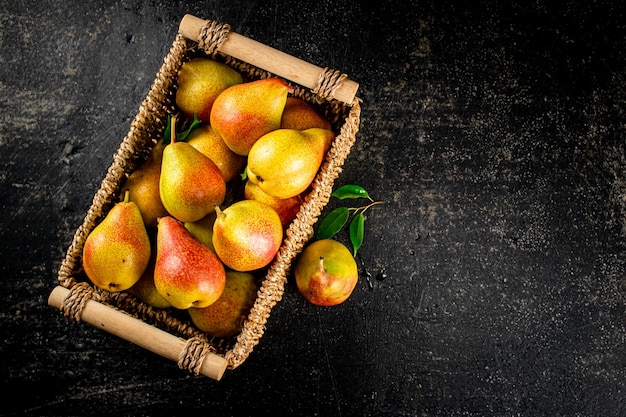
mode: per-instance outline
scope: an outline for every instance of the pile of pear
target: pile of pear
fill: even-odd
[[[170,135],[156,142],[146,160],[126,178],[120,188],[120,198],[88,235],[83,248],[82,265],[87,278],[96,286],[110,292],[127,291],[154,308],[171,308],[186,312],[198,328],[216,337],[232,337],[239,332],[256,298],[262,273],[275,257],[282,243],[285,230],[297,214],[304,196],[313,181],[334,138],[330,122],[307,102],[293,95],[294,88],[278,77],[246,81],[238,71],[222,63],[206,57],[196,57],[184,63],[178,73],[175,100],[178,112],[171,117]],[[177,118],[200,122],[184,135],[177,134]]]

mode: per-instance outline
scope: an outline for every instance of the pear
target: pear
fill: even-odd
[[[355,260],[349,249],[340,242],[332,239],[322,239],[314,242],[306,246],[296,261],[294,271],[295,278],[298,289],[304,298],[313,304],[323,306],[331,306],[339,304],[347,300],[352,293],[358,281],[358,268]]]
[[[178,107],[185,115],[188,119],[193,120],[195,113],[200,120],[208,123],[210,119],[210,113],[214,102],[217,96],[223,91],[230,86],[242,83],[243,81],[241,74],[232,68],[224,64],[205,57],[197,57],[183,64],[179,70],[177,78],[178,84],[175,100]]]
[[[272,196],[266,193],[257,185],[247,180],[244,187],[244,198],[250,200],[255,200],[266,204],[274,209],[280,217],[283,228],[287,228],[296,216],[300,209],[302,199],[300,195],[295,196],[288,198],[280,199]]]
[[[96,286],[111,292],[116,292],[128,289],[138,281],[148,265],[151,254],[151,247],[148,234],[140,212],[136,204],[129,200],[129,193],[125,192],[124,200],[116,203],[101,222],[91,232],[87,237],[84,244],[82,262],[84,270],[87,276]]]
[[[159,186],[162,158],[164,145],[162,139],[154,145],[146,161],[133,172],[130,175],[122,185],[122,190],[128,190],[132,200],[138,207],[145,223],[148,228],[155,228],[157,218],[168,214],[161,200],[159,192]]]
[[[282,115],[280,128],[302,130],[316,127],[331,130],[331,123],[323,116],[312,107],[309,103],[302,99],[294,96],[288,96]]]
[[[215,100],[210,117],[210,124],[220,135],[229,148],[237,154],[247,156],[255,141],[265,134],[280,127],[281,119],[288,94],[294,91],[293,87],[289,86],[286,82],[278,78],[267,78],[231,86],[223,91]]]
[[[241,174],[246,161],[246,157],[235,153],[229,148],[214,128],[208,124],[204,124],[193,129],[186,140],[189,144],[211,159],[217,166],[222,174],[224,181],[228,183],[237,176]]]
[[[223,210],[216,206],[217,217],[213,229],[213,244],[216,253],[224,264],[233,270],[244,272],[256,270],[267,266],[274,258],[282,242],[283,230],[280,218],[274,209],[263,203],[253,200],[239,200]]]
[[[176,141],[176,136],[173,128],[171,143],[166,146],[163,152],[159,191],[162,202],[168,213],[182,222],[194,222],[204,217],[212,211],[215,204],[221,204],[225,198],[226,186],[224,179],[219,169],[213,161],[188,143]],[[172,117],[172,126],[175,126],[175,117]]]
[[[158,220],[157,229],[157,251],[154,275],[154,283],[157,290],[172,306],[178,309],[187,309],[191,307],[206,307],[217,301],[224,289],[226,276],[224,267],[222,263],[213,251],[195,239],[183,225],[171,216],[166,216]]]
[[[188,310],[190,317],[195,325],[201,330],[213,336],[221,338],[228,338],[234,336],[241,331],[243,325],[255,301],[258,288],[255,278],[251,273],[232,271],[226,271],[226,284],[223,293],[217,301],[208,307],[202,308],[197,308],[193,307]]]
[[[213,211],[203,218],[195,222],[188,223],[184,223],[185,228],[191,233],[194,238],[202,243],[210,249],[214,250],[213,243],[212,244],[213,226],[217,215],[215,211]]]
[[[257,185],[266,193],[277,198],[289,198],[300,194],[306,190],[315,177],[334,138],[334,133],[328,129],[313,128],[305,130],[285,129],[279,129],[262,136],[253,146],[248,156],[247,173],[248,180]]]
[[[153,245],[152,253],[149,264],[140,278],[134,285],[127,290],[131,294],[135,296],[145,303],[156,308],[164,308],[171,307],[171,305],[156,289],[154,282],[154,272],[156,260],[156,246]]]

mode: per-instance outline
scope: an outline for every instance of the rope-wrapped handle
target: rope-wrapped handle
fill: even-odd
[[[230,26],[203,19],[187,14],[182,19],[178,31],[186,38],[199,43],[199,47],[211,55],[219,52],[230,56],[294,82],[310,89],[321,97],[327,99],[336,99],[351,105],[355,98],[359,85],[345,75],[332,70],[322,68],[231,31]]]
[[[196,375],[201,374],[219,381],[225,372],[228,363],[224,357],[215,353],[203,341],[193,338],[187,341],[157,328],[110,306],[101,303],[94,299],[89,299],[89,293],[78,286],[74,286],[78,289],[73,291],[58,285],[51,293],[48,300],[48,304],[74,316],[81,315],[75,319],[83,321],[178,363],[179,367],[186,368]],[[68,304],[79,304],[79,308],[74,313]]]

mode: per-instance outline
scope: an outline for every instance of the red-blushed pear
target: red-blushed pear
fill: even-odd
[[[96,286],[111,292],[116,292],[128,289],[138,281],[149,263],[151,252],[150,240],[141,214],[136,204],[128,199],[130,193],[126,192],[123,201],[117,202],[98,225],[87,236],[83,249],[82,265],[87,276]]]
[[[226,275],[224,266],[215,253],[203,244],[196,240],[182,224],[171,216],[159,218],[157,226],[157,254],[154,275],[154,283],[157,290],[172,306],[178,309],[187,309],[191,307],[207,307],[216,301],[224,291]]]
[[[276,198],[266,193],[257,185],[247,180],[244,187],[244,198],[250,200],[255,200],[266,204],[274,209],[280,217],[283,228],[287,228],[296,216],[300,209],[302,203],[302,199],[300,195],[283,199]]]
[[[283,228],[279,217],[275,210],[263,203],[253,200],[239,200],[223,210],[216,207],[217,216],[213,230],[213,244],[216,253],[224,264],[234,270],[242,272],[253,271],[265,267],[272,261],[281,245],[283,236]]]
[[[278,198],[289,198],[300,194],[306,190],[314,179],[334,138],[334,133],[328,129],[312,128],[307,130],[285,129],[278,129],[264,135],[254,144],[248,156],[248,162],[246,170],[248,180],[257,185],[266,193]]]
[[[246,272],[226,271],[226,286],[220,298],[213,304],[205,308],[190,308],[188,312],[194,324],[201,330],[213,336],[221,338],[227,338],[232,337],[239,333],[255,301],[258,289],[255,277],[250,273]]]
[[[226,144],[214,128],[208,124],[204,124],[193,129],[187,138],[187,142],[192,146],[211,159],[217,166],[220,170],[224,179],[227,183],[242,173],[242,170],[246,162],[245,156],[239,155],[233,152]]]
[[[175,100],[178,107],[185,115],[190,120],[194,120],[194,112],[200,120],[208,123],[210,119],[210,113],[214,102],[217,96],[227,88],[233,85],[239,84],[243,82],[241,74],[232,68],[224,64],[205,57],[198,57],[190,60],[182,65],[178,72],[177,79],[177,88]]]
[[[234,152],[240,155],[248,155],[250,149],[257,139],[267,133],[280,127],[281,119],[288,94],[295,90],[280,78],[267,78],[259,80],[248,82],[232,86],[225,90],[215,99],[210,117],[210,124],[220,135],[229,148]]]
[[[306,101],[298,97],[292,96],[288,96],[282,116],[280,128],[303,130],[316,127],[331,130],[331,123],[317,111]]]
[[[332,239],[322,239],[307,245],[296,260],[294,272],[297,288],[304,298],[313,304],[323,306],[332,306],[342,303],[350,297],[358,281],[358,268],[355,260],[349,249],[340,242]]]
[[[226,183],[217,165],[209,158],[186,142],[180,142],[176,140],[175,129],[172,128],[171,142],[164,149],[161,169],[159,190],[162,203],[170,215],[183,222],[194,222],[204,217],[212,211],[215,204],[222,204],[226,194]],[[176,125],[176,118],[172,116],[172,127]]]

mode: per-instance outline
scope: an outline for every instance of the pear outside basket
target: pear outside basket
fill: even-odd
[[[77,230],[58,271],[58,284],[50,293],[48,304],[57,308],[68,318],[88,323],[176,362],[180,368],[197,375],[202,374],[219,381],[227,369],[233,370],[245,361],[261,338],[272,309],[282,298],[285,284],[293,262],[313,234],[313,227],[330,197],[334,183],[355,140],[360,118],[360,99],[355,97],[358,85],[336,70],[317,67],[231,31],[229,25],[185,14],[180,23],[179,30],[147,96],[141,104],[127,134],[122,141],[83,221]],[[283,77],[294,89],[293,95],[307,101],[331,121],[336,137],[302,204],[297,216],[286,230],[282,245],[263,278],[254,304],[238,335],[228,339],[215,338],[197,329],[190,320],[174,309],[155,309],[126,292],[110,293],[92,285],[82,270],[82,249],[87,236],[120,198],[122,183],[147,157],[151,149],[164,133],[169,115],[181,115],[175,104],[178,71],[183,63],[196,56],[207,56],[224,63],[239,71],[247,81],[271,77]]]

